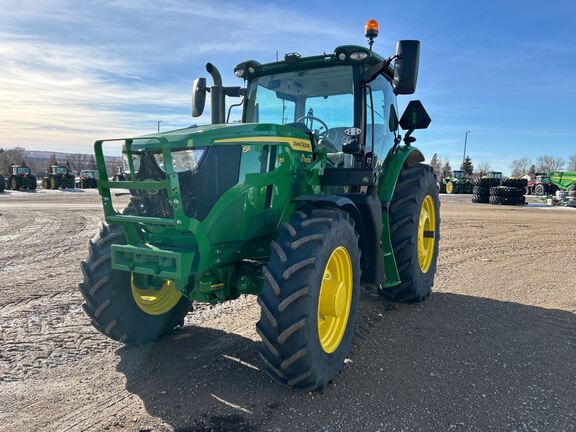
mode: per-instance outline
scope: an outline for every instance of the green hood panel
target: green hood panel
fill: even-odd
[[[160,150],[162,141],[168,142],[173,149],[191,147],[204,147],[212,145],[224,145],[234,142],[237,144],[242,138],[259,137],[263,139],[267,137],[282,137],[306,140],[309,142],[309,138],[303,130],[293,126],[259,123],[237,123],[233,124],[227,124],[198,126],[157,134],[133,138],[132,151],[153,150]]]

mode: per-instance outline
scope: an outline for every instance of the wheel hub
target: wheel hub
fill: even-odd
[[[161,287],[149,287],[141,288],[135,285],[134,276],[133,274],[131,277],[131,289],[134,300],[138,307],[144,312],[151,315],[161,315],[166,313],[176,306],[176,305],[180,300],[182,295],[175,287],[173,280],[165,280]]]
[[[418,231],[418,259],[420,268],[423,273],[426,273],[430,268],[434,254],[436,229],[436,211],[434,202],[431,196],[427,195],[423,201],[419,218]]]
[[[349,253],[343,246],[335,248],[328,260],[325,269],[319,295],[318,306],[318,333],[321,345],[324,351],[328,353],[334,352],[338,347],[346,331],[352,300],[353,278],[353,272],[352,265]]]

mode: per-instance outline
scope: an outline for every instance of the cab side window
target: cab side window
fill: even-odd
[[[366,150],[371,152],[372,140],[372,136],[374,136],[374,152],[377,156],[379,162],[383,161],[392,147],[394,142],[394,134],[389,129],[389,119],[391,106],[395,105],[395,98],[389,81],[383,76],[378,76],[375,80],[370,83],[372,98],[370,98],[370,88],[366,92],[366,123],[365,127],[366,135]]]

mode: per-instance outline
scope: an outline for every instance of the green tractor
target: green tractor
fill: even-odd
[[[15,190],[16,191],[25,189],[26,190],[36,190],[37,186],[37,181],[36,177],[32,174],[31,170],[28,166],[22,165],[12,165],[11,170],[11,174],[8,178],[6,183],[7,189]]]
[[[457,194],[461,193],[466,194],[471,194],[473,189],[473,182],[466,177],[465,171],[461,170],[454,170],[451,177],[447,177],[442,180],[441,188],[443,192],[450,194]]]
[[[79,287],[85,299],[83,308],[98,331],[122,343],[142,344],[155,340],[182,324],[194,301],[216,304],[247,294],[257,295],[262,313],[256,327],[262,341],[259,346],[263,367],[271,377],[289,386],[307,390],[323,388],[343,366],[349,352],[357,318],[361,285],[374,287],[383,296],[397,301],[421,302],[430,295],[436,270],[440,222],[438,193],[435,175],[419,150],[412,146],[414,130],[428,127],[430,118],[419,101],[411,101],[398,121],[395,95],[415,93],[420,41],[398,41],[397,54],[385,59],[364,46],[338,46],[333,53],[307,57],[289,53],[283,60],[264,65],[252,60],[241,63],[233,71],[246,82],[244,87],[224,87],[218,70],[209,62],[206,67],[215,83],[207,88],[205,78],[196,79],[193,89],[193,116],[199,116],[203,111],[206,93],[210,91],[212,124],[120,141],[126,165],[126,181],[107,180],[102,140],[94,143],[105,221],[89,244],[89,255],[81,264],[84,278]],[[243,97],[241,123],[226,123],[225,96]],[[131,203],[122,211],[114,210],[112,189],[129,189]],[[399,135],[399,125],[405,132],[403,138]]]
[[[97,188],[98,176],[98,170],[81,170],[76,178],[75,183],[76,188],[84,189]]]
[[[59,165],[52,165],[49,169],[49,174],[43,178],[42,183],[42,187],[45,189],[56,189],[75,188],[75,176],[72,174],[67,166]]]

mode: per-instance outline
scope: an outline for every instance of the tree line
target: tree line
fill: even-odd
[[[524,157],[512,161],[510,165],[511,173],[511,177],[519,177],[528,174],[534,177],[537,172],[555,172],[564,170],[571,171],[576,171],[576,154],[569,156],[568,160],[564,160],[562,157],[558,157],[547,155],[538,156],[534,164],[529,157]],[[488,162],[482,162],[477,165],[475,169],[470,157],[466,156],[459,169],[464,171],[468,176],[476,174],[482,177],[493,170]],[[446,178],[451,176],[453,169],[447,159],[441,160],[435,152],[430,163],[438,179]]]
[[[544,172],[544,173],[561,171],[563,170],[572,171],[576,171],[576,154],[573,154],[566,160],[561,157],[546,155],[538,156],[534,164],[531,159],[527,157],[523,157],[512,161],[510,165],[512,176],[519,177],[526,174],[533,176],[538,172]]]
[[[478,164],[475,169],[473,162],[468,154],[460,165],[459,169],[464,171],[469,176],[475,173],[481,176],[483,176],[492,171],[492,169],[489,163],[484,161]],[[434,171],[438,179],[446,178],[451,176],[453,170],[447,158],[443,162],[435,152],[430,161],[430,164]]]
[[[11,175],[11,165],[25,165],[30,167],[31,171],[37,175],[42,175],[48,172],[50,166],[55,165],[65,165],[71,170],[77,172],[83,170],[98,169],[94,155],[78,153],[70,153],[58,156],[54,152],[46,159],[27,157],[26,149],[21,147],[15,147],[7,149],[0,148],[0,174],[6,177]],[[107,163],[107,170],[110,176],[115,174],[118,162],[111,161]]]

